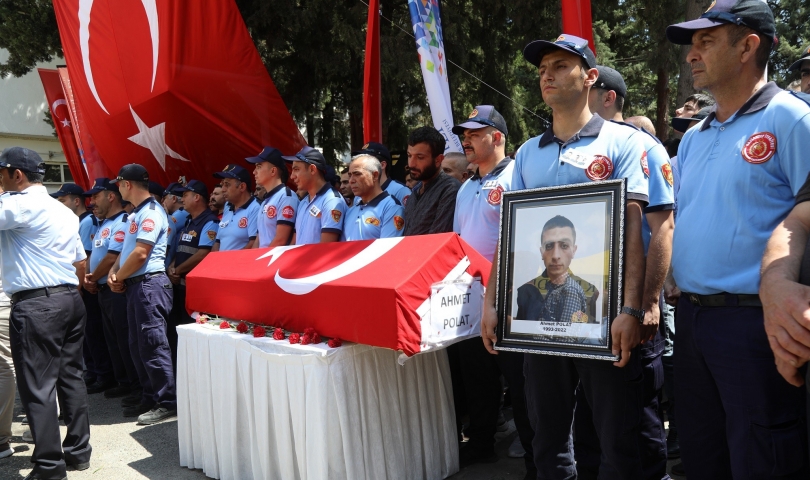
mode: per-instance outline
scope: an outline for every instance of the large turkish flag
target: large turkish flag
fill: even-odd
[[[151,178],[165,184],[183,176],[213,183],[212,173],[221,170],[227,163],[244,163],[244,157],[256,155],[264,145],[274,146],[286,154],[296,153],[305,142],[265,68],[233,0],[53,0],[62,43],[74,93],[91,139],[109,170],[116,173],[124,164],[136,162],[147,167]],[[88,165],[90,179],[106,175],[106,170]]]
[[[186,305],[189,309],[255,323],[282,327],[291,331],[302,332],[310,326],[323,335],[400,351],[410,355],[420,352],[423,338],[420,310],[431,295],[431,285],[441,281],[458,268],[486,284],[491,264],[455,233],[392,238],[372,241],[358,241],[211,253],[188,275]]]

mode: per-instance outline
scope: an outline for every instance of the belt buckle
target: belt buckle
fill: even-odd
[[[689,297],[690,301],[695,305],[700,306],[702,306],[700,300],[698,296],[694,294],[690,294]]]

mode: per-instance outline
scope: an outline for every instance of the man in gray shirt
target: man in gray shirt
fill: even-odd
[[[426,126],[415,130],[409,135],[407,154],[411,177],[419,182],[414,186],[413,193],[404,207],[405,225],[404,236],[452,232],[456,196],[461,182],[441,171],[441,166],[445,149],[445,139],[436,129]]]

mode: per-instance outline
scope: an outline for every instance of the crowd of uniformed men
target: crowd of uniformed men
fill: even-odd
[[[690,96],[671,125],[684,136],[661,145],[648,118],[621,116],[628,89],[618,71],[598,65],[585,40],[565,34],[553,41],[533,41],[524,48],[524,59],[538,67],[542,97],[553,113],[552,127],[521,145],[513,159],[506,155],[508,127],[493,106],[478,105],[466,121],[452,130],[463,139],[464,154],[445,154],[445,138],[431,126],[413,130],[408,143],[408,187],[389,178],[391,155],[382,144],[368,143],[338,176],[319,151],[307,146],[291,157],[270,146],[251,159],[258,196],[253,194],[250,171],[233,163],[213,175],[221,182],[212,193],[201,179],[159,187],[140,164],[126,165],[114,179],[98,178],[88,192],[70,183],[49,197],[41,184],[44,171],[39,155],[24,148],[9,148],[0,155],[0,255],[3,295],[0,358],[0,458],[13,454],[9,441],[16,381],[35,445],[31,478],[64,478],[67,468],[88,469],[91,451],[86,393],[121,399],[122,414],[148,425],[175,415],[176,326],[192,321],[185,309],[185,276],[208,254],[215,251],[455,232],[494,264],[482,319],[482,338],[463,341],[448,348],[459,429],[461,466],[495,460],[495,433],[503,427],[504,379],[518,434],[508,454],[524,458],[529,479],[665,479],[667,458],[683,457],[677,473],[688,469],[690,479],[809,479],[806,390],[802,386],[810,347],[810,256],[804,255],[810,229],[810,163],[805,155],[810,135],[810,96],[782,90],[763,75],[775,38],[773,14],[760,0],[719,0],[699,19],[667,28],[671,42],[688,46],[695,88],[707,92]],[[604,179],[627,179],[623,308],[610,327],[617,362],[495,351],[495,293],[500,203],[504,191],[582,183]],[[810,48],[790,68],[801,72],[800,89],[810,94]],[[68,433],[60,446],[57,399]],[[662,389],[665,393],[670,435],[665,434]]]

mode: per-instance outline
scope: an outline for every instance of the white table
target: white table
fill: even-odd
[[[180,465],[203,470],[208,477],[224,479],[291,479],[324,480],[441,479],[458,472],[458,449],[448,360],[444,350],[416,355],[399,367],[395,351],[355,344],[329,349],[325,344],[304,346],[220,330],[213,326],[192,324],[178,327],[179,338],[177,383]]]

